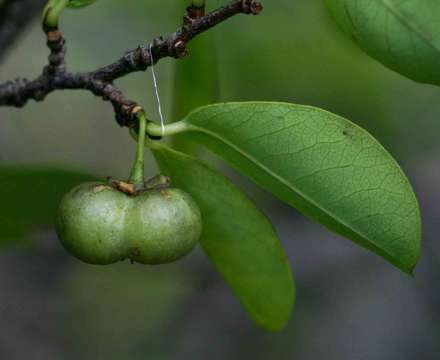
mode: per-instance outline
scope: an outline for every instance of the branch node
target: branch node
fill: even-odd
[[[139,46],[133,51],[127,52],[124,56],[124,60],[126,64],[127,64],[131,71],[129,72],[139,71],[143,71],[147,68],[150,63],[150,55],[148,49],[144,46]]]
[[[63,35],[61,31],[57,28],[53,28],[47,31],[47,39],[50,44],[54,43],[58,43],[63,37]]]
[[[195,19],[197,19],[201,18],[206,15],[205,14],[205,5],[204,5],[200,7],[192,5],[191,5],[186,9],[186,13],[184,17],[184,25],[191,25]]]
[[[261,13],[263,10],[263,6],[261,2],[254,0],[242,0],[242,4],[243,12],[247,14],[257,15]]]
[[[176,58],[183,58],[189,55],[189,52],[186,45],[184,41],[180,40],[174,44],[174,51],[173,51]]]
[[[124,126],[132,128],[136,126],[136,114],[140,109],[136,102],[125,99],[121,90],[114,86],[114,81],[131,73],[139,71],[144,71],[153,64],[166,57],[182,58],[188,55],[187,45],[193,38],[238,14],[259,14],[263,8],[259,0],[230,0],[229,3],[209,13],[205,14],[204,6],[190,6],[187,10],[184,25],[166,38],[160,37],[155,38],[151,44],[142,45],[131,51],[127,52],[118,60],[106,66],[91,72],[77,73],[66,72],[65,58],[66,50],[64,35],[57,27],[44,27],[47,39],[47,45],[50,50],[49,60],[39,77],[31,81],[24,79],[19,79],[0,84],[0,106],[9,106],[22,107],[31,99],[42,102],[49,93],[57,90],[72,89],[80,89],[87,90],[106,101],[110,101],[113,106],[118,124]]]
[[[135,111],[138,106],[138,104],[132,101],[127,100],[123,100],[120,102],[112,102],[116,115],[116,120],[121,127],[135,128],[136,124],[136,111]]]
[[[137,105],[133,108],[132,107],[131,114],[131,115],[136,116],[139,112],[143,111],[143,108],[141,106]]]

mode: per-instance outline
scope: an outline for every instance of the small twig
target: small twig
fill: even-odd
[[[46,33],[47,37],[47,45],[50,50],[50,54],[48,58],[49,63],[45,70],[51,74],[61,74],[66,71],[65,60],[66,50],[66,46],[64,37],[62,33],[59,29],[55,28],[50,30]]]
[[[238,14],[259,14],[262,9],[261,3],[253,0],[234,0],[228,4],[208,14],[198,17],[188,13],[183,26],[175,32],[166,38],[158,37],[150,44],[140,46],[136,49],[128,52],[121,58],[114,63],[91,72],[83,73],[71,73],[65,70],[65,41],[61,32],[57,29],[47,29],[46,33],[50,50],[49,63],[38,78],[34,80],[19,79],[0,84],[0,106],[8,106],[23,107],[29,100],[42,101],[50,93],[56,90],[77,89],[88,90],[103,99],[111,102],[115,110],[117,120],[120,125],[130,127],[134,125],[134,120],[132,114],[133,109],[138,105],[134,102],[125,99],[121,91],[113,85],[114,81],[131,73],[145,70],[152,65],[151,53],[155,63],[164,57],[183,58],[188,54],[187,45],[193,38],[217,25]]]

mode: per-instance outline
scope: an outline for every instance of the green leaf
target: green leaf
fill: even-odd
[[[68,6],[70,8],[81,8],[92,4],[97,0],[70,0]]]
[[[346,119],[317,108],[282,103],[256,102],[252,103],[227,103],[204,107],[192,112],[180,123],[173,124],[175,129],[190,131],[191,140],[200,143],[244,173],[258,184],[282,200],[336,232],[375,252],[406,272],[411,273],[420,255],[421,223],[418,203],[410,184],[399,166],[387,151],[367,132]]]
[[[23,240],[33,229],[37,228],[52,227],[59,202],[64,194],[66,192],[79,183],[93,178],[83,174],[68,171],[51,169],[24,168],[18,167],[0,166],[0,198],[2,199],[0,203],[0,245],[19,240]]]
[[[43,15],[42,20],[44,26],[52,27],[57,27],[61,15],[66,7],[76,9],[84,7],[90,5],[97,0],[48,0],[45,7],[43,11]]]
[[[359,45],[365,52],[388,67],[418,82],[440,85],[440,1],[434,0],[325,0],[330,10],[337,22]]]
[[[201,209],[203,221],[203,229],[201,243],[204,250],[257,324],[269,330],[280,330],[289,319],[294,302],[295,290],[290,268],[288,261],[270,222],[256,207],[253,202],[225,177],[194,158],[161,145],[155,143],[152,149],[162,171],[172,178],[173,185],[183,189],[193,196]]]

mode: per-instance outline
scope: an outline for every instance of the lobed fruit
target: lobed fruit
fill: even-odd
[[[86,263],[104,265],[127,259],[144,264],[160,264],[172,262],[188,254],[197,243],[200,237],[202,226],[200,210],[197,205],[188,194],[179,189],[172,188],[144,191],[131,196],[109,185],[95,182],[81,184],[65,195],[61,202],[57,218],[56,230],[62,244],[70,253]]]

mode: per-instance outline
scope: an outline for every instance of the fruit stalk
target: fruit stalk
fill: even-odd
[[[146,133],[146,126],[147,120],[144,111],[139,111],[136,115],[138,119],[139,123],[139,131],[137,143],[137,147],[136,158],[130,175],[129,182],[133,183],[137,187],[142,187],[144,183],[144,148]]]

